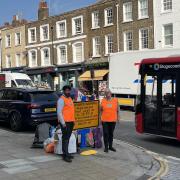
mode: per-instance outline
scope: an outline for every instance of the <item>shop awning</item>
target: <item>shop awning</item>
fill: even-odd
[[[87,71],[82,74],[78,79],[78,81],[86,81],[99,80],[103,80],[103,77],[109,73],[109,70],[94,70],[94,77],[92,80],[90,71]]]

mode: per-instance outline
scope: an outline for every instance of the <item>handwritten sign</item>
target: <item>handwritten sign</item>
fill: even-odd
[[[83,129],[87,128],[96,127],[99,125],[99,101],[92,101],[88,102],[77,102],[73,105],[75,105],[75,118],[76,120],[74,129]]]

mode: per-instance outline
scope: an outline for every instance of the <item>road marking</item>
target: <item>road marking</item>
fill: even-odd
[[[30,160],[37,163],[46,162],[57,160],[59,160],[59,157],[53,156],[36,156],[38,157],[33,157],[27,158]]]
[[[171,156],[166,156],[166,158],[171,160],[180,161],[180,158],[175,157]]]
[[[33,164],[33,162],[32,161],[28,161],[23,159],[15,159],[15,160],[1,161],[0,164],[1,164],[8,168],[20,166],[29,165]]]
[[[4,168],[1,170],[9,174],[14,174],[28,172],[36,170],[37,170],[39,169],[35,167],[30,165],[25,165],[27,166],[21,166],[9,168]]]

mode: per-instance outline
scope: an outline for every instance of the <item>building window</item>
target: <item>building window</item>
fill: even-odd
[[[36,28],[31,28],[29,29],[28,30],[28,41],[29,43],[33,43],[36,42]]]
[[[139,19],[148,18],[148,0],[139,0]]]
[[[11,35],[6,35],[6,47],[11,47]]]
[[[41,49],[41,65],[43,66],[47,66],[51,65],[50,60],[50,48],[45,48]]]
[[[45,41],[49,40],[49,25],[42,25],[44,26],[40,26],[40,37],[41,41]]]
[[[167,24],[169,25],[164,25],[164,46],[173,46],[173,25],[171,24]]]
[[[94,37],[93,40],[93,56],[95,57],[100,56],[101,52],[101,46],[100,37]]]
[[[61,45],[57,48],[58,52],[58,64],[63,64],[67,63],[67,45]]]
[[[21,54],[16,54],[16,67],[20,67],[22,65],[21,62]]]
[[[133,50],[133,36],[132,32],[125,32],[124,35],[124,51],[129,51]]]
[[[163,11],[171,11],[172,9],[172,0],[163,0]]]
[[[140,32],[140,49],[148,49],[149,47],[149,33],[148,29],[141,29]]]
[[[12,56],[8,55],[6,57],[6,68],[10,68],[11,66],[11,57]]]
[[[36,67],[37,65],[37,50],[30,50],[28,54],[29,54],[29,66],[32,67]]]
[[[16,46],[21,45],[21,33],[19,32],[17,33],[15,33],[15,44]]]
[[[105,26],[113,25],[113,11],[112,7],[105,9],[104,12],[105,16],[104,14],[105,18]]]
[[[123,6],[123,18],[124,22],[131,21],[132,21],[132,2],[127,2],[129,3],[124,3]]]
[[[74,44],[73,45],[73,60],[75,63],[84,61],[84,46],[83,42],[78,42]]]
[[[93,29],[98,28],[100,27],[99,16],[99,11],[96,11],[92,13],[92,27]]]
[[[57,38],[60,38],[68,36],[67,35],[66,21],[67,20],[62,20],[64,21],[60,21],[56,23],[57,34]]]
[[[107,35],[105,37],[105,50],[107,56],[108,54],[113,53],[113,35],[111,34]]]
[[[72,34],[75,35],[82,34],[83,32],[83,16],[79,16],[79,17],[72,18]]]

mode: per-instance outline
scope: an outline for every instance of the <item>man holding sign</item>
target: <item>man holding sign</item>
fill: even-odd
[[[57,108],[58,122],[61,128],[62,132],[62,146],[63,156],[63,160],[67,162],[72,162],[73,156],[70,155],[68,151],[69,141],[74,127],[75,117],[74,108],[74,104],[72,98],[70,97],[71,91],[71,87],[69,86],[64,86],[63,89],[63,94],[58,101],[57,106]]]

